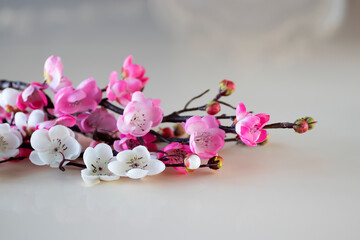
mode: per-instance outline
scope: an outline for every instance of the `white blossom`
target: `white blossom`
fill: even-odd
[[[109,163],[108,167],[110,171],[117,175],[122,176],[126,176],[130,178],[137,179],[142,178],[148,175],[155,175],[162,172],[165,168],[165,164],[161,161],[157,159],[152,159],[149,152],[147,148],[143,146],[138,146],[131,150],[126,150],[118,153],[116,157],[117,161],[113,161]]]
[[[14,121],[16,126],[23,135],[24,137],[28,131],[34,131],[37,125],[45,121],[45,113],[41,110],[37,110],[39,109],[32,111],[28,117],[27,116],[25,113],[21,112],[17,112],[15,115]]]
[[[74,160],[78,158],[81,152],[81,146],[78,141],[74,137],[74,133],[68,128],[64,126],[60,125],[56,125],[48,130],[46,129],[39,129],[34,132],[31,137],[30,141],[34,151],[30,153],[30,157],[31,162],[37,165],[49,165],[52,167],[58,167],[61,161],[65,159],[68,160]]]
[[[22,143],[22,139],[21,135],[17,130],[10,128],[10,125],[6,123],[2,123],[4,124],[0,124],[0,159],[4,159],[8,158],[13,157],[19,154],[19,150],[18,149],[19,147]]]
[[[111,181],[119,179],[120,177],[116,175],[109,171],[108,166],[109,163],[116,160],[116,157],[113,156],[112,150],[110,146],[104,143],[100,143],[93,148],[89,147],[85,150],[84,154],[83,159],[87,168],[82,170],[81,173],[82,179],[88,184],[96,184],[100,182],[100,180]]]
[[[0,106],[6,109],[10,107],[15,108],[13,107],[17,106],[17,99],[19,95],[21,92],[12,88],[5,88],[0,94]]]

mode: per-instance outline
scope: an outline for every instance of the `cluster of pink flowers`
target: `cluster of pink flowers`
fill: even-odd
[[[35,165],[49,165],[64,170],[64,165],[69,164],[84,152],[84,169],[81,174],[86,183],[96,183],[102,180],[108,181],[117,179],[121,176],[140,178],[162,172],[167,167],[172,167],[182,173],[189,173],[202,166],[217,170],[223,166],[223,159],[218,155],[228,140],[253,146],[266,141],[268,137],[267,128],[292,128],[297,132],[302,133],[313,128],[315,121],[309,117],[299,119],[294,123],[268,124],[270,116],[264,113],[256,114],[247,111],[245,105],[241,102],[237,105],[235,115],[220,115],[221,105],[236,108],[218,99],[231,95],[235,90],[234,82],[227,80],[221,81],[218,93],[209,103],[195,108],[187,108],[191,101],[183,108],[168,115],[164,115],[160,100],[147,98],[143,92],[149,78],[145,76],[145,67],[134,63],[131,55],[124,60],[120,75],[115,71],[111,72],[108,85],[101,90],[94,78],[87,78],[74,88],[73,82],[63,75],[63,65],[60,57],[50,56],[44,63],[44,81],[18,84],[18,89],[6,88],[0,94],[0,118],[3,122],[0,126],[0,161],[11,158],[28,157]],[[182,116],[181,113],[193,111],[197,109],[206,113],[201,116]],[[220,119],[232,120],[230,126],[221,125]],[[55,95],[53,100],[45,93],[49,88]],[[172,126],[160,127],[160,123],[176,123]],[[80,145],[81,139],[91,139],[85,144]],[[235,137],[227,138],[232,133]],[[117,157],[112,154],[118,152]]]

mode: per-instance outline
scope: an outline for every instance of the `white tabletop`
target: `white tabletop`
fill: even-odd
[[[165,113],[180,109],[187,100],[208,88],[212,90],[199,104],[209,101],[216,92],[218,82],[225,78],[232,80],[237,84],[236,92],[225,100],[235,105],[242,100],[250,110],[271,114],[271,122],[290,121],[309,115],[319,121],[314,130],[301,135],[291,130],[269,130],[270,142],[265,146],[253,148],[228,143],[220,153],[224,160],[224,167],[218,171],[200,169],[187,175],[180,175],[170,168],[160,175],[134,180],[122,178],[118,181],[88,187],[82,181],[79,169],[67,167],[66,171],[33,165],[28,161],[0,164],[0,239],[190,239],[360,239],[360,198],[359,127],[360,51],[359,4],[350,2],[346,12],[342,1],[319,1],[313,5],[307,1],[294,1],[294,6],[278,0],[278,8],[258,8],[234,1],[222,9],[215,4],[193,6],[187,2],[169,1],[165,4],[158,1],[130,3],[74,3],[65,1],[64,6],[54,3],[45,4],[39,0],[32,4],[7,1],[0,8],[0,53],[0,77],[13,80],[42,81],[43,62],[50,54],[61,56],[64,66],[64,74],[76,83],[92,75],[104,87],[112,70],[120,71],[122,62],[129,53],[133,54],[135,62],[145,66],[150,80],[144,92],[147,97],[160,98]],[[223,14],[224,18],[217,17],[216,12]]]

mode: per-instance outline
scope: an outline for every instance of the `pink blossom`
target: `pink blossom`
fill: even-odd
[[[114,115],[110,113],[104,108],[97,108],[97,109],[90,113],[83,113],[78,115],[77,120],[80,130],[86,133],[94,132],[96,128],[97,130],[114,131],[117,129],[116,123],[117,121]]]
[[[55,56],[51,56],[45,61],[44,68],[44,78],[51,89],[55,92],[56,92],[62,88],[68,86],[72,86],[72,82],[66,77],[62,76],[63,72],[63,65],[60,57]]]
[[[39,124],[36,129],[45,129],[49,130],[52,127],[56,125],[62,125],[68,127],[73,127],[76,123],[76,118],[71,115],[62,115],[57,118],[57,119],[49,121],[46,121]]]
[[[55,95],[54,101],[55,109],[56,114],[71,114],[91,110],[95,110],[98,105],[101,101],[102,93],[100,89],[97,85],[95,80],[92,77],[81,82],[79,86],[75,89],[72,87],[65,87],[59,90]]]
[[[123,151],[124,150],[131,150],[136,147],[142,144],[133,136],[129,134],[120,134],[120,140],[115,141],[113,145],[115,150],[119,152]],[[149,149],[157,149],[157,145],[153,142],[156,140],[156,137],[153,135],[149,133],[144,136],[143,137],[144,142],[146,147]]]
[[[137,91],[141,91],[143,87],[143,84],[139,79],[130,77],[123,80],[118,80],[118,73],[114,70],[110,75],[110,80],[109,85],[108,85],[106,90],[107,98],[111,101],[115,101],[115,100],[122,105],[125,106],[131,101],[132,95],[133,93]]]
[[[145,74],[145,68],[142,66],[137,64],[133,64],[132,61],[132,55],[129,55],[125,60],[121,71],[122,73],[122,77],[125,79],[130,78],[134,78],[139,79],[142,83],[143,87],[146,84],[149,79],[149,78],[144,76]]]
[[[184,159],[186,158],[189,153],[192,153],[189,146],[176,142],[174,142],[169,144],[164,148],[160,150],[167,153],[167,157],[164,153],[159,153],[159,158],[165,157],[169,160],[163,161],[166,164],[175,164],[184,163]],[[174,167],[175,170],[183,174],[189,173],[188,172],[185,167]]]
[[[207,115],[202,118],[198,116],[194,116],[188,119],[185,124],[185,131],[190,135],[190,139],[189,143],[191,151],[197,154],[200,158],[205,159],[210,158],[217,155],[217,152],[222,149],[225,143],[224,139],[225,137],[225,131],[219,128],[219,123],[216,118],[212,115]]]
[[[247,112],[244,103],[240,102],[236,110],[236,121],[237,121],[235,129],[240,138],[246,145],[251,146],[256,146],[256,144],[265,141],[267,137],[267,130],[262,129],[269,120],[270,116],[266,114],[262,113],[254,115]]]
[[[123,115],[120,115],[118,119],[117,126],[119,130],[122,134],[130,134],[136,137],[140,137],[145,135],[149,132],[151,128],[156,126],[160,124],[162,120],[163,116],[163,112],[160,106],[160,100],[156,99],[147,99],[142,92],[135,92],[132,97],[131,102],[125,107]]]
[[[32,82],[28,87],[24,89],[22,93],[18,95],[17,101],[17,105],[19,109],[23,111],[24,110],[28,107],[32,109],[39,109],[45,106],[47,106],[48,102],[46,96],[43,92],[42,89],[44,88],[42,84],[36,82]]]

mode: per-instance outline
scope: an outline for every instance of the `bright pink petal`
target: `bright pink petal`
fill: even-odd
[[[211,115],[207,115],[203,117],[202,120],[203,121],[207,124],[208,128],[218,128],[219,125],[217,119],[216,120],[215,116]]]
[[[255,141],[258,143],[260,143],[266,140],[268,135],[267,131],[262,129],[263,130],[259,130],[260,134],[257,140]]]
[[[237,121],[239,121],[245,117],[248,113],[247,114],[246,108],[244,104],[245,103],[240,102],[237,107],[236,110],[236,117]]]

